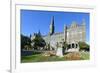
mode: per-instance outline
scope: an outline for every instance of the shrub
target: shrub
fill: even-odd
[[[79,42],[80,51],[84,50],[85,51],[89,51],[90,50],[89,46],[90,47],[87,43],[83,42]]]

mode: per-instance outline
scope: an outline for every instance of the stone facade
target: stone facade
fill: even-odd
[[[57,43],[63,42],[67,42],[65,43],[69,44],[70,47],[68,47],[72,49],[68,49],[73,51],[74,50],[75,52],[75,48],[77,52],[79,48],[78,42],[81,42],[79,41],[84,42],[86,41],[86,30],[85,21],[83,20],[81,25],[79,25],[75,22],[72,22],[71,26],[67,27],[68,26],[64,25],[64,31],[62,32],[57,33],[55,32],[54,31],[56,27],[54,25],[54,17],[53,17],[50,24],[50,31],[48,35],[44,36],[43,35],[43,39],[47,42],[46,43],[51,45],[52,47],[56,48]],[[33,35],[32,39],[34,37]]]

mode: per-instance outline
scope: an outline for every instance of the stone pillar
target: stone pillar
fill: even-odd
[[[72,49],[72,44],[70,44],[70,48]]]
[[[64,42],[67,42],[67,27],[68,26],[64,25]]]
[[[76,43],[74,43],[74,49],[76,49]]]

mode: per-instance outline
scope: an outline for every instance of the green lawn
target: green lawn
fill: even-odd
[[[90,58],[90,53],[88,52],[81,52],[81,57],[82,55],[81,59],[84,60],[89,60]]]
[[[53,61],[64,61],[65,60],[64,57],[51,56],[50,57],[48,56],[43,56],[40,54],[35,54],[37,55],[26,56],[22,56],[21,58],[21,62],[24,62],[22,63],[27,62],[40,62]]]
[[[33,55],[27,56],[22,56],[21,58],[21,62],[24,63],[37,62],[47,62],[50,61],[48,62],[53,61],[67,61],[68,60],[64,55],[64,57],[50,56],[44,56],[41,54],[37,54]],[[89,60],[89,53],[87,52],[82,52],[80,53],[81,57],[80,60]]]

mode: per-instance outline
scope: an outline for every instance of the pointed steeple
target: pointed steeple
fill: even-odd
[[[51,20],[51,24],[49,24],[54,26],[54,15]]]
[[[54,15],[51,20],[50,27],[50,35],[52,35],[53,34],[55,29],[54,24]]]
[[[38,34],[38,36],[41,36],[41,33],[39,29]]]
[[[67,27],[65,23],[64,28],[64,42],[67,42]]]

